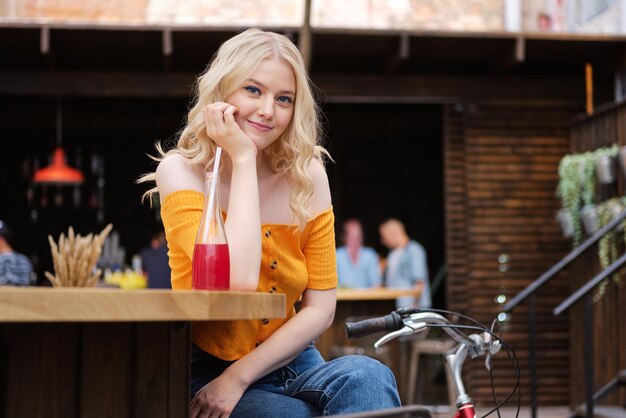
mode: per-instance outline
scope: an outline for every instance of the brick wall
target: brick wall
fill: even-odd
[[[130,22],[229,25],[278,25],[297,26],[301,24],[304,12],[304,0],[90,0],[0,0],[0,16],[30,20],[47,19],[58,21]],[[326,27],[345,27],[386,29],[391,28],[455,31],[503,31],[504,0],[355,0],[351,1],[315,0],[312,4],[312,21],[314,25]]]
[[[21,20],[47,20],[65,22],[85,21],[107,23],[157,23],[231,25],[269,25],[297,26],[302,23],[304,8],[304,0],[0,0],[0,17]]]
[[[242,26],[300,26],[303,20],[305,0],[0,0],[0,21],[3,17],[12,20],[45,20],[65,22],[75,22],[183,24],[231,25]],[[512,0],[354,0],[348,1],[326,0],[313,0],[312,5],[312,24],[319,27],[453,31],[474,31],[497,32],[505,30],[505,9],[516,2]],[[616,34],[626,32],[625,0],[615,0],[599,12],[589,13],[600,0],[585,0],[590,3],[579,3],[574,0],[516,0],[521,2],[521,31],[526,32],[594,33]]]
[[[312,22],[315,26],[334,27],[348,27],[384,29],[393,28],[431,30],[456,31],[466,30],[471,31],[499,31],[504,29],[504,0],[360,0],[349,2],[330,0],[317,0],[313,2],[312,17]]]

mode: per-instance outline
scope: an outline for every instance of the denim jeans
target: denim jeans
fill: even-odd
[[[374,359],[364,356],[356,355],[341,357],[328,362],[325,361],[312,343],[289,364],[261,378],[248,388],[231,414],[232,418],[294,417],[315,417],[396,407],[401,405],[394,376],[389,368]],[[193,344],[192,348],[191,379],[191,396],[212,380],[220,375],[232,362],[222,360],[208,354]]]

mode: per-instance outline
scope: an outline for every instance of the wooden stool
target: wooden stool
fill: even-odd
[[[422,354],[441,355],[444,362],[444,366],[446,373],[447,387],[449,403],[452,408],[456,408],[456,394],[453,377],[445,364],[445,356],[456,344],[454,340],[450,339],[421,339],[410,342],[410,357],[409,372],[407,400],[408,404],[414,404],[417,379],[418,375],[419,357]]]

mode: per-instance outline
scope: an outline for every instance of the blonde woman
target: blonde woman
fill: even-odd
[[[327,176],[322,161],[325,150],[318,145],[318,113],[301,55],[289,39],[282,35],[257,29],[249,29],[225,42],[197,84],[197,94],[176,147],[162,154],[156,173],[144,176],[141,181],[156,180],[156,186],[148,194],[158,192],[162,203],[161,213],[167,236],[173,289],[191,289],[191,265],[194,243],[203,207],[204,172],[212,167],[216,147],[221,146],[225,152],[220,167],[221,206],[228,213],[225,225],[229,243],[231,290],[286,293],[287,319],[195,323],[192,328],[191,417],[307,417],[394,407],[400,404],[395,381],[390,370],[375,360],[361,356],[351,356],[325,362],[311,342],[331,325],[335,311],[337,278],[335,260],[334,220]],[[301,298],[301,306],[297,314],[293,305]]]

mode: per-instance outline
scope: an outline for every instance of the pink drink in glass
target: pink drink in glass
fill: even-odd
[[[193,258],[192,285],[194,289],[205,290],[229,290],[230,286],[230,265],[228,244],[196,244],[194,250]]]

